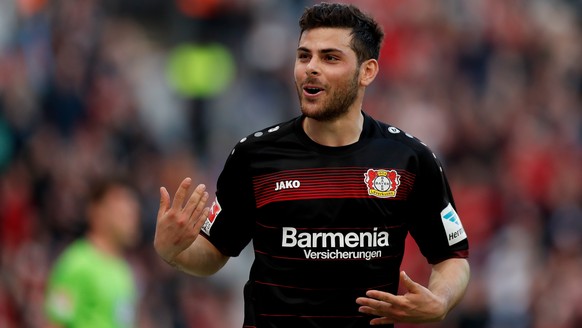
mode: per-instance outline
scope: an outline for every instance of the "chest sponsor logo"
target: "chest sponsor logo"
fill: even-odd
[[[449,246],[453,245],[467,238],[466,234],[459,217],[455,210],[449,202],[447,207],[441,211],[441,217],[447,236]]]
[[[208,235],[210,235],[210,231],[213,224],[214,223],[217,216],[221,211],[222,209],[219,203],[217,198],[216,197],[210,208],[210,211],[208,217],[203,225],[201,229],[204,232]]]
[[[298,180],[287,180],[285,181],[280,181],[275,183],[275,188],[274,190],[276,191],[288,189],[298,189],[300,186],[300,181]]]
[[[342,232],[336,231],[298,232],[296,228],[290,227],[283,227],[282,232],[282,247],[289,248],[298,248],[302,250],[306,259],[340,260],[345,259],[362,259],[369,260],[381,257],[382,253],[381,248],[390,246],[389,241],[389,233],[386,231],[379,231],[376,226],[370,231],[350,231]]]
[[[368,169],[364,176],[365,176],[364,181],[368,190],[368,195],[374,196],[380,198],[387,198],[396,197],[397,190],[400,184],[400,176],[396,170],[374,169]]]

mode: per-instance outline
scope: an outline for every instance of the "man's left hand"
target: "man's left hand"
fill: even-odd
[[[446,314],[446,308],[445,301],[441,299],[427,288],[415,282],[402,271],[400,274],[400,284],[408,291],[402,295],[396,295],[389,293],[376,290],[370,290],[366,292],[366,297],[361,297],[357,298],[356,303],[360,305],[359,311],[363,313],[379,316],[379,318],[375,318],[370,321],[370,325],[380,325],[397,323],[401,322],[412,323],[417,323],[436,322],[442,320]]]

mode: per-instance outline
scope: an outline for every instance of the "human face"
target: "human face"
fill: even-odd
[[[140,216],[139,205],[136,195],[130,190],[124,187],[115,187],[110,190],[102,203],[100,212],[102,221],[107,223],[111,242],[121,248],[133,246],[137,241],[139,237],[139,220]]]
[[[320,121],[333,121],[343,116],[355,106],[360,91],[359,70],[356,54],[350,46],[351,36],[351,30],[342,28],[315,28],[304,32],[300,38],[295,65],[295,81],[302,113],[307,117]]]

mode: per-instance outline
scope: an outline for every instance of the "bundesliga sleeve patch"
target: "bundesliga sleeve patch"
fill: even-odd
[[[447,236],[449,247],[467,238],[466,234],[459,217],[452,205],[449,203],[447,207],[441,211],[441,217]]]
[[[210,235],[210,231],[213,224],[217,216],[221,211],[222,209],[219,203],[217,198],[216,197],[210,208],[210,211],[208,217],[202,227],[201,230],[208,235]]]

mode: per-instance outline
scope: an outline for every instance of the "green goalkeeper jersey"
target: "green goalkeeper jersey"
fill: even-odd
[[[66,327],[101,328],[119,328],[134,327],[136,307],[136,289],[131,269],[124,259],[114,257],[101,252],[85,239],[81,239],[69,246],[56,262],[48,281],[45,307],[46,313],[50,321]]]

